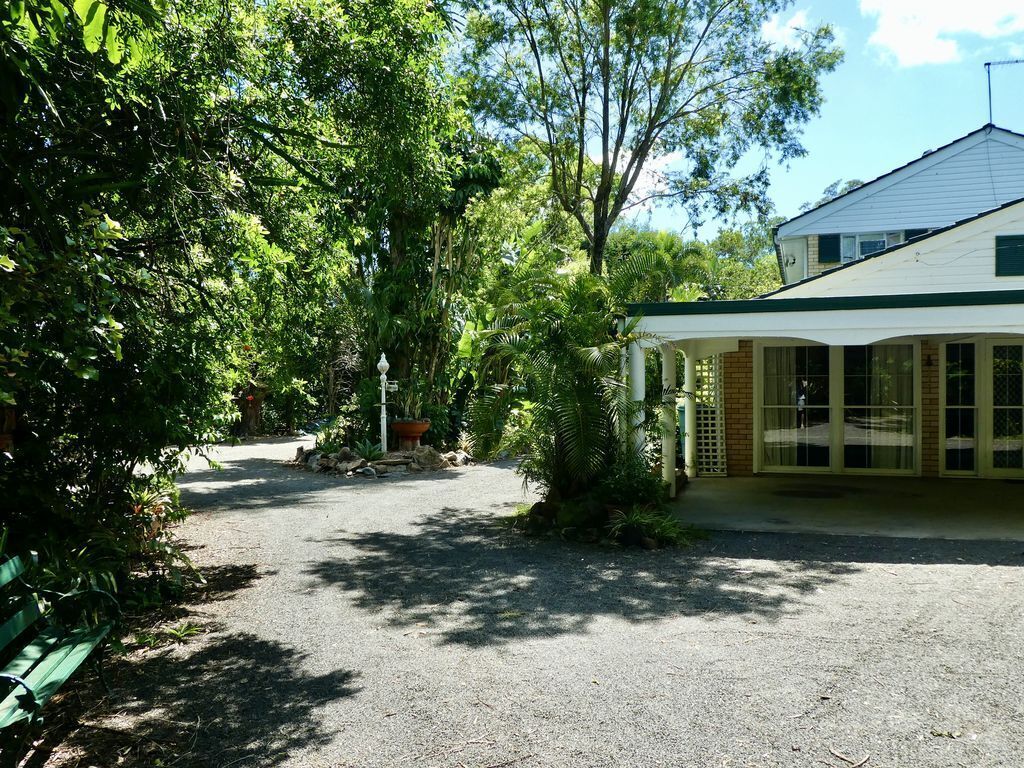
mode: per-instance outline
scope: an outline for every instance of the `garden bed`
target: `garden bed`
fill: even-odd
[[[420,446],[411,451],[395,451],[386,453],[376,458],[366,458],[358,456],[349,447],[343,447],[335,452],[325,453],[313,448],[298,448],[294,459],[288,464],[313,472],[359,477],[374,478],[395,474],[434,472],[472,464],[475,460],[462,450],[441,453],[431,446]]]

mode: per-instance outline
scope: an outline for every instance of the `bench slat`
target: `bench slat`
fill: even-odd
[[[42,614],[36,601],[29,599],[20,610],[0,627],[0,649],[4,649],[23,632],[40,618]]]
[[[24,678],[35,665],[53,649],[58,646],[65,635],[63,631],[55,627],[50,627],[45,629],[21,650],[15,658],[10,661],[2,671],[4,673]]]
[[[75,671],[109,632],[111,625],[105,624],[95,627],[77,629],[71,632],[36,665],[25,679],[26,683],[33,689],[38,706],[42,707],[46,702]],[[25,693],[24,689],[17,687],[0,703],[0,730],[20,720],[30,717],[31,713],[21,708],[17,697]]]
[[[26,571],[26,566],[20,557],[15,556],[11,558],[0,565],[0,588],[2,588]]]

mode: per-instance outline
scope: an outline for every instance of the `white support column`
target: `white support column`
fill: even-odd
[[[628,348],[628,373],[631,401],[643,403],[645,390],[645,359],[644,350],[638,342],[632,342]],[[644,416],[642,408],[638,408],[633,416],[632,433],[632,438],[637,451],[643,451],[645,444],[645,439],[642,426]]]
[[[671,499],[676,497],[676,428],[678,415],[676,401],[676,352],[673,344],[667,343],[660,346],[662,362],[661,380],[662,384],[662,399],[660,419],[662,438],[661,452],[662,456],[662,478],[669,486]]]
[[[697,441],[696,436],[697,414],[696,394],[697,386],[696,357],[691,351],[687,349],[684,364],[684,380],[683,393],[685,408],[684,430],[685,434],[684,447],[684,458],[686,475],[691,479],[697,476]]]

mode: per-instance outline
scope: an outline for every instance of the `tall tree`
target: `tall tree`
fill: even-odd
[[[761,24],[790,3],[778,0],[489,0],[467,14],[467,44],[462,62],[480,108],[508,138],[533,141],[548,160],[551,188],[560,206],[577,219],[585,234],[592,273],[601,274],[608,233],[622,212],[655,199],[671,199],[689,207],[695,216],[708,203],[719,213],[732,208],[755,208],[766,213],[767,168],[740,179],[729,176],[742,156],[755,147],[784,159],[803,154],[797,128],[821,107],[820,75],[833,69],[842,58],[828,25],[800,32],[798,47],[775,46],[761,39]]]

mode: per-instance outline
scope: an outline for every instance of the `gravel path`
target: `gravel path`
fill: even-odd
[[[224,471],[195,470],[182,483],[185,499],[200,510],[182,528],[195,560],[210,576],[209,598],[193,607],[193,618],[209,631],[177,647],[140,654],[119,674],[114,696],[123,706],[105,722],[191,749],[173,765],[258,767],[273,766],[473,766],[477,768],[563,766],[839,766],[894,767],[1024,765],[1024,544],[1004,542],[960,542],[719,532],[690,550],[648,553],[525,539],[500,524],[525,494],[511,466],[482,466],[444,473],[374,481],[324,477],[282,467],[278,461],[294,454],[295,442],[269,441],[220,451]]]

